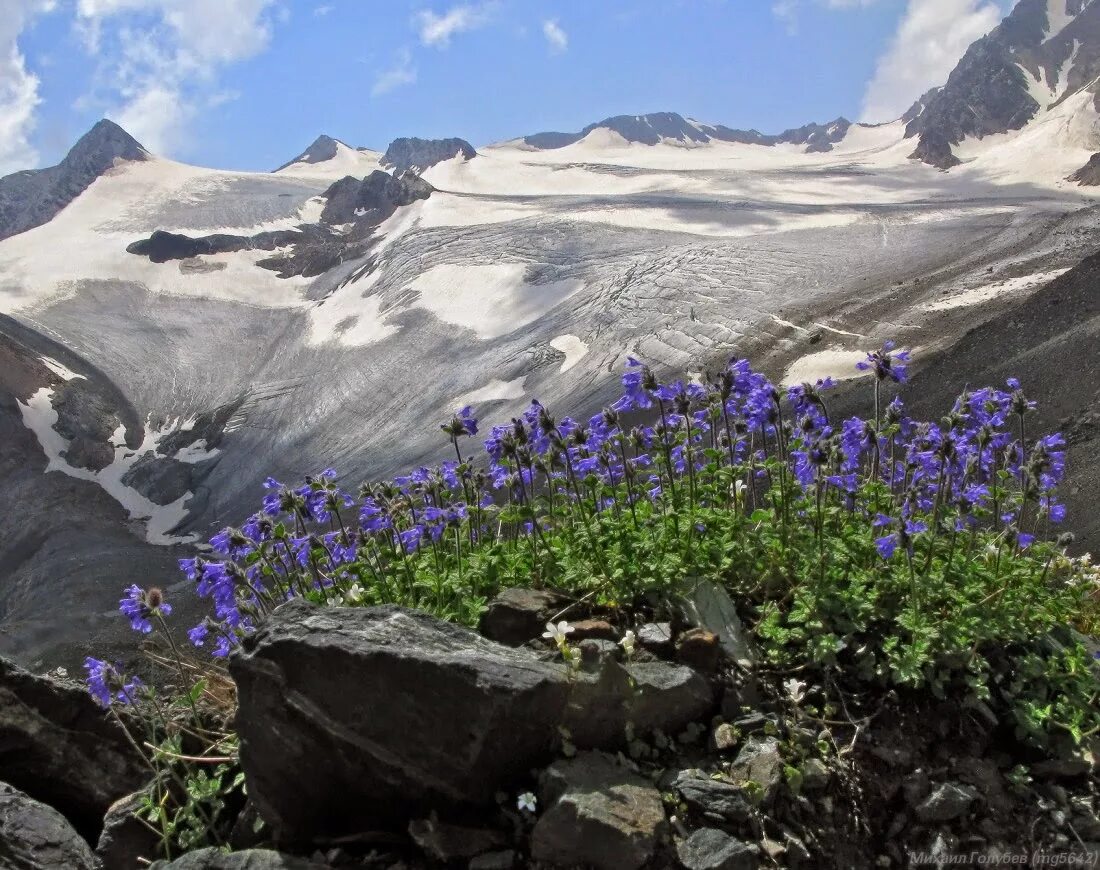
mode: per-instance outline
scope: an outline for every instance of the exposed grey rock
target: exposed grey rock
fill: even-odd
[[[479,630],[485,637],[510,646],[518,646],[541,635],[547,622],[566,605],[567,601],[557,594],[548,591],[516,587],[503,590],[490,601],[479,622]]]
[[[206,848],[187,853],[171,862],[163,860],[155,862],[150,866],[150,870],[329,870],[329,865],[270,850],[257,849],[228,853],[216,848]]]
[[[660,792],[648,781],[620,765],[607,753],[587,752],[568,760],[559,760],[544,772],[540,785],[540,801],[544,808],[531,835],[531,854],[533,859],[554,866],[584,866],[604,870],[637,870],[649,860],[666,825]]]
[[[277,168],[276,172],[298,163],[313,164],[325,162],[334,158],[338,152],[338,146],[343,142],[323,134],[313,141],[302,154]]]
[[[458,138],[434,139],[428,140],[412,137],[402,137],[391,141],[381,161],[383,167],[393,169],[400,172],[408,170],[419,174],[439,163],[461,155],[468,160],[477,156],[476,150],[465,140]]]
[[[734,749],[739,742],[741,736],[737,728],[730,723],[724,722],[713,728],[711,739],[711,746],[718,752],[725,752]]]
[[[1095,186],[1100,185],[1100,153],[1096,153],[1091,156],[1086,164],[1069,176],[1068,180],[1073,181],[1083,186]]]
[[[330,224],[342,224],[354,222],[375,226],[391,216],[398,208],[429,197],[435,188],[409,171],[397,176],[376,170],[361,180],[349,176],[337,181],[324,192],[326,202],[321,217],[322,222]]]
[[[640,728],[680,728],[710,696],[695,674],[669,665],[632,665],[629,671],[611,661],[599,674],[570,673],[563,663],[541,661],[533,651],[502,646],[467,629],[395,607],[321,609],[297,599],[282,606],[229,663],[238,687],[241,761],[249,782],[249,793],[264,818],[282,839],[353,832],[365,812],[384,822],[442,805],[490,803],[495,792],[522,778],[534,766],[548,760],[564,726],[578,747],[622,744],[628,718]],[[386,715],[366,714],[384,705]]]
[[[752,735],[745,743],[730,768],[730,775],[733,780],[742,782],[751,781],[757,783],[762,789],[762,801],[768,805],[775,797],[783,780],[784,761],[780,753],[778,741],[773,737],[761,738]]]
[[[172,458],[146,454],[139,459],[124,473],[121,479],[122,483],[133,488],[157,505],[166,505],[171,504],[194,488],[194,464],[180,462]]]
[[[712,828],[702,828],[694,832],[687,838],[678,842],[676,846],[677,856],[684,870],[755,870],[759,865],[758,853],[756,848],[720,830]]]
[[[673,732],[700,718],[709,711],[713,703],[713,692],[707,680],[691,669],[659,662],[640,662],[627,665],[626,669],[634,683],[634,690],[627,698],[626,715],[640,734],[656,729]]]
[[[1058,88],[1061,100],[1084,86],[1096,92],[1095,75],[1088,73],[1100,58],[1100,7],[1077,0],[1065,0],[1065,11],[1077,17],[1058,33],[1049,33],[1047,0],[1022,0],[995,29],[971,45],[951,73],[945,85],[926,94],[905,114],[907,137],[920,137],[912,157],[946,170],[960,162],[950,149],[967,137],[981,137],[1020,129],[1041,110],[1027,76],[1047,82],[1052,89]],[[1065,63],[1073,55],[1073,66]]]
[[[941,783],[934,786],[930,794],[916,806],[915,813],[918,819],[925,823],[950,821],[964,815],[978,796],[977,792],[968,786],[952,783]]]
[[[817,758],[809,758],[801,767],[802,779],[802,786],[805,791],[820,791],[828,785],[830,774],[824,762]]]
[[[789,129],[778,135],[765,135],[756,130],[739,130],[720,125],[711,125],[689,120],[674,112],[657,112],[641,115],[622,115],[610,117],[586,126],[578,133],[545,132],[524,136],[523,143],[541,150],[550,150],[564,147],[580,140],[596,129],[608,129],[632,143],[654,145],[664,141],[698,144],[717,141],[768,146],[783,144],[807,145],[807,152],[830,151],[833,143],[843,138],[851,125],[846,119],[840,118],[826,124],[811,123],[799,128]]]
[[[32,675],[0,657],[0,772],[6,782],[60,811],[93,843],[98,835],[103,816],[116,800],[142,786],[149,773],[112,719],[108,719],[83,688]]]
[[[11,786],[0,782],[0,867],[10,870],[94,870],[95,862],[94,856],[88,845],[62,815],[54,809],[29,797]]]
[[[115,452],[109,441],[121,422],[119,412],[109,396],[98,390],[95,384],[84,378],[78,378],[61,384],[56,389],[51,403],[58,416],[53,429],[71,442],[64,456],[72,466],[98,471],[113,462]]]
[[[468,870],[510,870],[514,867],[516,860],[516,853],[512,850],[502,850],[483,854],[471,859],[468,866]]]
[[[150,828],[135,816],[144,799],[144,793],[137,792],[117,800],[108,810],[103,821],[103,828],[95,848],[96,865],[103,870],[123,870],[145,866],[142,860],[149,861],[156,855],[160,839]]]
[[[487,852],[498,851],[508,844],[508,838],[500,832],[492,829],[478,828],[442,823],[434,818],[412,820],[409,824],[408,831],[414,843],[429,857],[444,863],[472,858]]]
[[[45,169],[20,171],[0,178],[0,240],[46,223],[77,197],[97,178],[121,160],[144,160],[149,156],[142,146],[117,125],[107,120],[101,120],[74,145],[60,164]]]
[[[658,655],[666,656],[672,654],[673,646],[670,623],[648,623],[641,626],[637,631],[637,645]]]
[[[752,804],[744,789],[726,780],[714,779],[699,769],[688,769],[680,772],[672,782],[672,788],[679,793],[688,805],[697,812],[714,814],[732,822],[745,822],[751,817]]]
[[[747,669],[752,667],[756,657],[749,638],[743,627],[732,600],[726,591],[712,582],[704,580],[698,582],[682,602],[683,615],[694,625],[702,627],[717,635],[723,652],[730,660]]]

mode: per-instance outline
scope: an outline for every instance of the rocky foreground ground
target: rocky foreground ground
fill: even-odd
[[[1028,754],[988,711],[926,696],[885,695],[860,709],[824,713],[812,704],[814,689],[760,662],[729,598],[714,586],[700,583],[671,622],[632,623],[638,630],[626,639],[620,615],[568,611],[579,667],[570,667],[541,633],[567,604],[549,592],[509,589],[491,603],[477,632],[396,607],[320,608],[298,599],[283,606],[228,664],[239,704],[236,719],[248,796],[231,807],[233,853],[206,849],[152,865],[175,870],[322,870],[326,868],[552,868],[731,870],[772,867],[899,867],[940,864],[963,853],[987,862],[1039,855],[1095,862],[1100,854],[1100,745],[1064,746],[1054,758]],[[155,853],[156,839],[131,815],[147,778],[134,747],[80,686],[60,676],[36,677],[4,662],[0,672],[0,866],[27,870],[141,867]]]

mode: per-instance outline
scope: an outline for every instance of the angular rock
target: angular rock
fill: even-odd
[[[574,630],[570,635],[570,640],[578,641],[592,639],[608,640],[613,642],[618,639],[618,632],[608,621],[600,619],[587,619],[571,623]]]
[[[136,868],[145,865],[141,859],[152,860],[157,853],[160,839],[149,827],[136,818],[134,814],[141,806],[144,796],[141,791],[118,800],[110,807],[103,821],[103,828],[95,849],[95,855],[99,866],[107,870],[114,868]]]
[[[540,636],[545,629],[545,623],[568,603],[563,597],[547,591],[521,588],[510,588],[502,591],[489,604],[487,609],[480,618],[479,630],[486,638],[511,646],[518,646]]]
[[[95,858],[87,843],[58,811],[33,799],[9,785],[0,782],[0,867],[9,870],[92,870],[95,866]]]
[[[682,633],[678,638],[676,644],[677,659],[682,663],[704,673],[712,673],[717,670],[721,653],[718,636],[714,633],[704,628],[694,628]]]
[[[673,644],[670,623],[647,623],[637,629],[637,642],[639,646],[652,652],[656,655],[665,656],[670,655],[673,650]]]
[[[725,752],[734,749],[740,741],[740,734],[736,726],[725,722],[720,724],[712,731],[711,738],[711,746],[718,752]]]
[[[753,736],[748,739],[730,768],[730,777],[736,781],[751,781],[757,783],[762,789],[762,799],[764,804],[768,804],[774,799],[783,780],[784,762],[780,753],[778,741],[772,737],[761,738]]]
[[[412,820],[408,827],[408,832],[414,843],[429,857],[444,863],[476,857],[481,854],[500,849],[508,844],[508,839],[500,832],[492,829],[478,828],[442,823],[434,818]]]
[[[419,174],[437,164],[454,158],[460,155],[468,161],[478,155],[472,145],[460,138],[451,138],[426,140],[414,137],[403,137],[392,140],[381,160],[382,167],[399,171],[410,170]]]
[[[554,866],[583,866],[603,870],[637,870],[650,859],[666,824],[661,795],[650,782],[616,763],[614,757],[601,752],[585,752],[572,759],[556,762],[544,772],[540,785],[540,801],[545,808],[530,837],[532,859]]]
[[[86,690],[76,684],[35,676],[0,658],[0,774],[7,783],[61,812],[91,843],[98,837],[104,815],[115,801],[143,786],[149,773],[117,725],[98,707]]]
[[[148,870],[329,870],[329,865],[270,850],[257,849],[228,853],[216,848],[205,848],[188,853],[170,862],[162,860],[153,863]]]
[[[685,870],[756,870],[759,864],[757,851],[755,847],[745,843],[720,830],[711,828],[703,828],[694,832],[687,838],[678,842],[676,848],[678,858]]]
[[[953,783],[943,783],[935,785],[931,792],[914,810],[918,819],[925,823],[949,821],[960,817],[968,811],[972,802],[978,797],[978,793],[970,787]]]
[[[732,600],[724,589],[709,581],[700,581],[684,599],[681,606],[683,615],[691,624],[709,630],[718,636],[718,641],[726,657],[745,669],[751,669],[756,657],[747,633],[743,627]]]
[[[483,854],[471,859],[468,866],[468,870],[510,870],[514,867],[516,860],[516,854],[514,850],[502,850]]]
[[[680,794],[689,807],[698,812],[714,814],[732,822],[747,822],[751,815],[752,805],[748,796],[742,788],[727,781],[713,779],[699,769],[688,769],[680,772],[673,781],[672,788]]]
[[[828,785],[830,775],[827,766],[819,758],[810,758],[802,765],[801,772],[803,777],[802,786],[805,791],[819,791]]]
[[[675,730],[710,706],[710,687],[690,670],[656,662],[627,668],[610,661],[597,674],[570,672],[562,663],[541,661],[533,651],[502,646],[467,629],[397,607],[321,609],[299,599],[281,606],[229,663],[238,687],[241,758],[252,799],[281,842],[361,831],[366,818],[374,825],[395,823],[440,806],[489,804],[497,790],[507,787],[550,758],[564,726],[579,749],[623,744],[628,718],[640,729]]]
[[[690,668],[676,666],[661,662],[627,664],[626,670],[634,682],[634,691],[627,697],[626,716],[634,725],[636,733],[643,733],[658,729],[672,733],[707,714],[714,702],[712,689],[706,680]]]

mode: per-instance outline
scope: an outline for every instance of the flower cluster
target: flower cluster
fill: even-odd
[[[941,564],[940,541],[983,530],[993,535],[1000,551],[1017,555],[1066,516],[1055,490],[1065,470],[1064,441],[1060,436],[1031,437],[1025,423],[1033,407],[1017,383],[965,392],[941,423],[909,419],[899,397],[880,410],[880,390],[906,382],[909,354],[887,343],[856,366],[874,376],[874,417],[831,420],[824,397],[834,385],[830,378],[780,389],[740,358],[702,382],[661,382],[647,365],[628,357],[620,399],[587,420],[557,419],[536,400],[512,422],[489,430],[480,462],[462,448],[480,429],[469,406],[440,427],[452,444],[454,458],[378,484],[364,485],[355,497],[340,487],[332,468],[294,488],[269,477],[261,509],[238,528],[226,528],[209,541],[214,554],[181,560],[181,568],[202,597],[211,600],[213,615],[189,633],[193,643],[223,657],[282,601],[299,596],[340,604],[406,603],[458,618],[475,618],[481,599],[506,580],[603,587],[605,604],[695,570],[699,559],[719,559],[710,543],[730,540],[736,530],[769,515],[786,545],[807,535],[816,542],[822,577],[830,560],[826,537],[847,522],[874,529],[874,553],[886,565],[899,556],[915,584],[919,559]],[[132,589],[129,616],[141,628],[158,608]],[[661,554],[660,572],[647,561]]]

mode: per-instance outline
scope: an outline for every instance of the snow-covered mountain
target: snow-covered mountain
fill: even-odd
[[[441,455],[438,421],[468,402],[488,421],[506,419],[533,395],[564,413],[587,414],[611,396],[628,353],[666,371],[697,371],[743,347],[764,346],[786,380],[849,374],[860,349],[889,336],[931,354],[1100,248],[1095,189],[1074,175],[1100,150],[1093,72],[1099,2],[1022,0],[1004,25],[969,51],[947,83],[894,123],[873,126],[836,121],[771,135],[694,121],[673,113],[611,118],[573,134],[538,134],[475,149],[464,140],[396,140],[383,154],[323,136],[273,173],[232,172],[189,166],[150,154],[110,121],[97,125],[59,166],[0,179],[0,554],[0,652],[29,661],[78,649],[101,623],[54,619],[59,604],[84,615],[110,611],[127,582],[172,581],[171,561],[215,528],[253,511],[267,475],[290,481],[329,465],[354,482]]]

